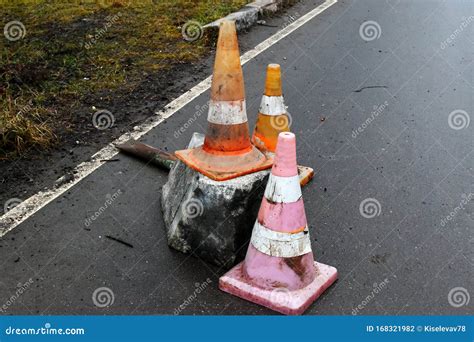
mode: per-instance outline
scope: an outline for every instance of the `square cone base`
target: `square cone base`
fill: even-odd
[[[242,268],[243,262],[233,268],[219,279],[219,288],[224,291],[244,299],[266,307],[272,310],[288,315],[300,315],[330,286],[337,280],[337,271],[334,267],[316,262],[315,265],[318,269],[318,274],[312,283],[301,289],[297,290],[288,290],[284,288],[277,288],[270,290],[259,288],[252,284],[243,274]]]
[[[196,171],[197,171],[211,179],[217,181],[223,181],[228,180],[249,174],[271,168],[273,164],[273,158],[267,158],[261,163],[255,165],[248,168],[242,169],[238,171],[229,171],[227,172],[212,170],[203,165],[200,165],[195,159],[191,157],[191,153],[193,149],[189,149],[185,150],[180,150],[175,152],[175,156],[182,161],[188,166]]]
[[[300,185],[303,186],[310,182],[314,176],[314,171],[313,169],[309,167],[303,166],[298,165],[298,174],[300,181]]]

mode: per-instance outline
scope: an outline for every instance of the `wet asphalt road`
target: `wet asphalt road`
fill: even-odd
[[[473,295],[474,162],[474,118],[474,1],[373,1],[340,1],[244,66],[249,122],[253,125],[263,87],[265,65],[272,62],[282,64],[285,100],[293,119],[292,130],[297,134],[299,163],[314,167],[317,175],[303,192],[316,258],[339,269],[339,280],[308,310],[307,314],[472,314],[474,300],[466,301],[469,294]],[[166,173],[120,154],[120,161],[105,165],[0,240],[0,309],[16,291],[17,285],[32,281],[27,290],[4,309],[5,314],[173,314],[181,304],[186,303],[180,314],[274,314],[268,310],[221,292],[217,288],[217,279],[225,270],[167,248],[159,202],[160,190],[166,179]],[[176,139],[174,134],[209,98],[206,92],[144,137],[144,142],[172,150],[184,148],[193,131],[205,131],[205,114]],[[260,26],[241,36],[241,46],[251,47],[318,5],[316,1],[303,1],[287,11],[286,15],[267,22],[278,27]],[[101,286],[113,290],[114,303],[106,309],[93,305],[92,294]],[[119,197],[87,228],[83,222],[120,190]],[[210,283],[194,300],[186,301],[208,278]],[[108,239],[107,234],[131,243],[132,248]]]

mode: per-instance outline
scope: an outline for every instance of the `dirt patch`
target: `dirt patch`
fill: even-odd
[[[209,75],[212,61],[207,58],[199,62],[176,66],[167,72],[147,75],[134,89],[120,88],[113,91],[104,91],[88,98],[64,117],[64,125],[68,127],[67,131],[62,132],[57,138],[62,142],[54,148],[47,150],[32,149],[25,155],[18,159],[11,161],[0,161],[0,204],[5,203],[8,199],[15,198],[23,200],[40,190],[51,187],[58,178],[71,172],[76,165],[87,160],[98,150],[124,133],[131,130],[136,125],[162,108],[173,99],[187,90]],[[93,106],[110,111],[114,116],[115,120],[113,128],[102,131],[95,128],[92,123]],[[0,213],[5,209],[1,204]]]

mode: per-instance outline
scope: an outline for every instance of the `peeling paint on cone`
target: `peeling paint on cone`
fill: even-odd
[[[296,147],[295,134],[288,132],[279,133],[275,159],[270,179],[267,185],[245,260],[219,279],[219,289],[285,314],[300,314],[330,286],[337,278],[337,270],[333,267],[315,262],[312,250],[298,175],[296,160]],[[281,292],[283,288],[287,296],[275,296],[275,291]]]
[[[233,21],[224,20],[220,25],[211,89],[211,100],[209,104],[208,121],[208,126],[203,146],[192,149],[177,151],[175,155],[188,166],[214,180],[223,181],[254,172],[270,168],[272,164],[272,159],[267,157],[251,144],[247,119],[244,86],[236,29]]]

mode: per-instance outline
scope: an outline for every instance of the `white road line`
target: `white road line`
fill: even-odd
[[[79,164],[73,171],[74,179],[56,188],[35,194],[17,206],[0,217],[0,238],[23,222],[32,215],[71,188],[105,163],[103,160],[111,159],[119,152],[114,146],[114,144],[122,143],[132,138],[137,140],[171,116],[211,87],[211,75],[194,87],[165,106],[163,110],[155,113],[156,115],[148,119],[142,124],[134,128],[134,131],[124,134],[92,156],[90,161]],[[241,61],[242,65],[246,63],[273,45],[293,32],[337,2],[337,0],[326,0],[325,2],[276,33],[241,56]]]

